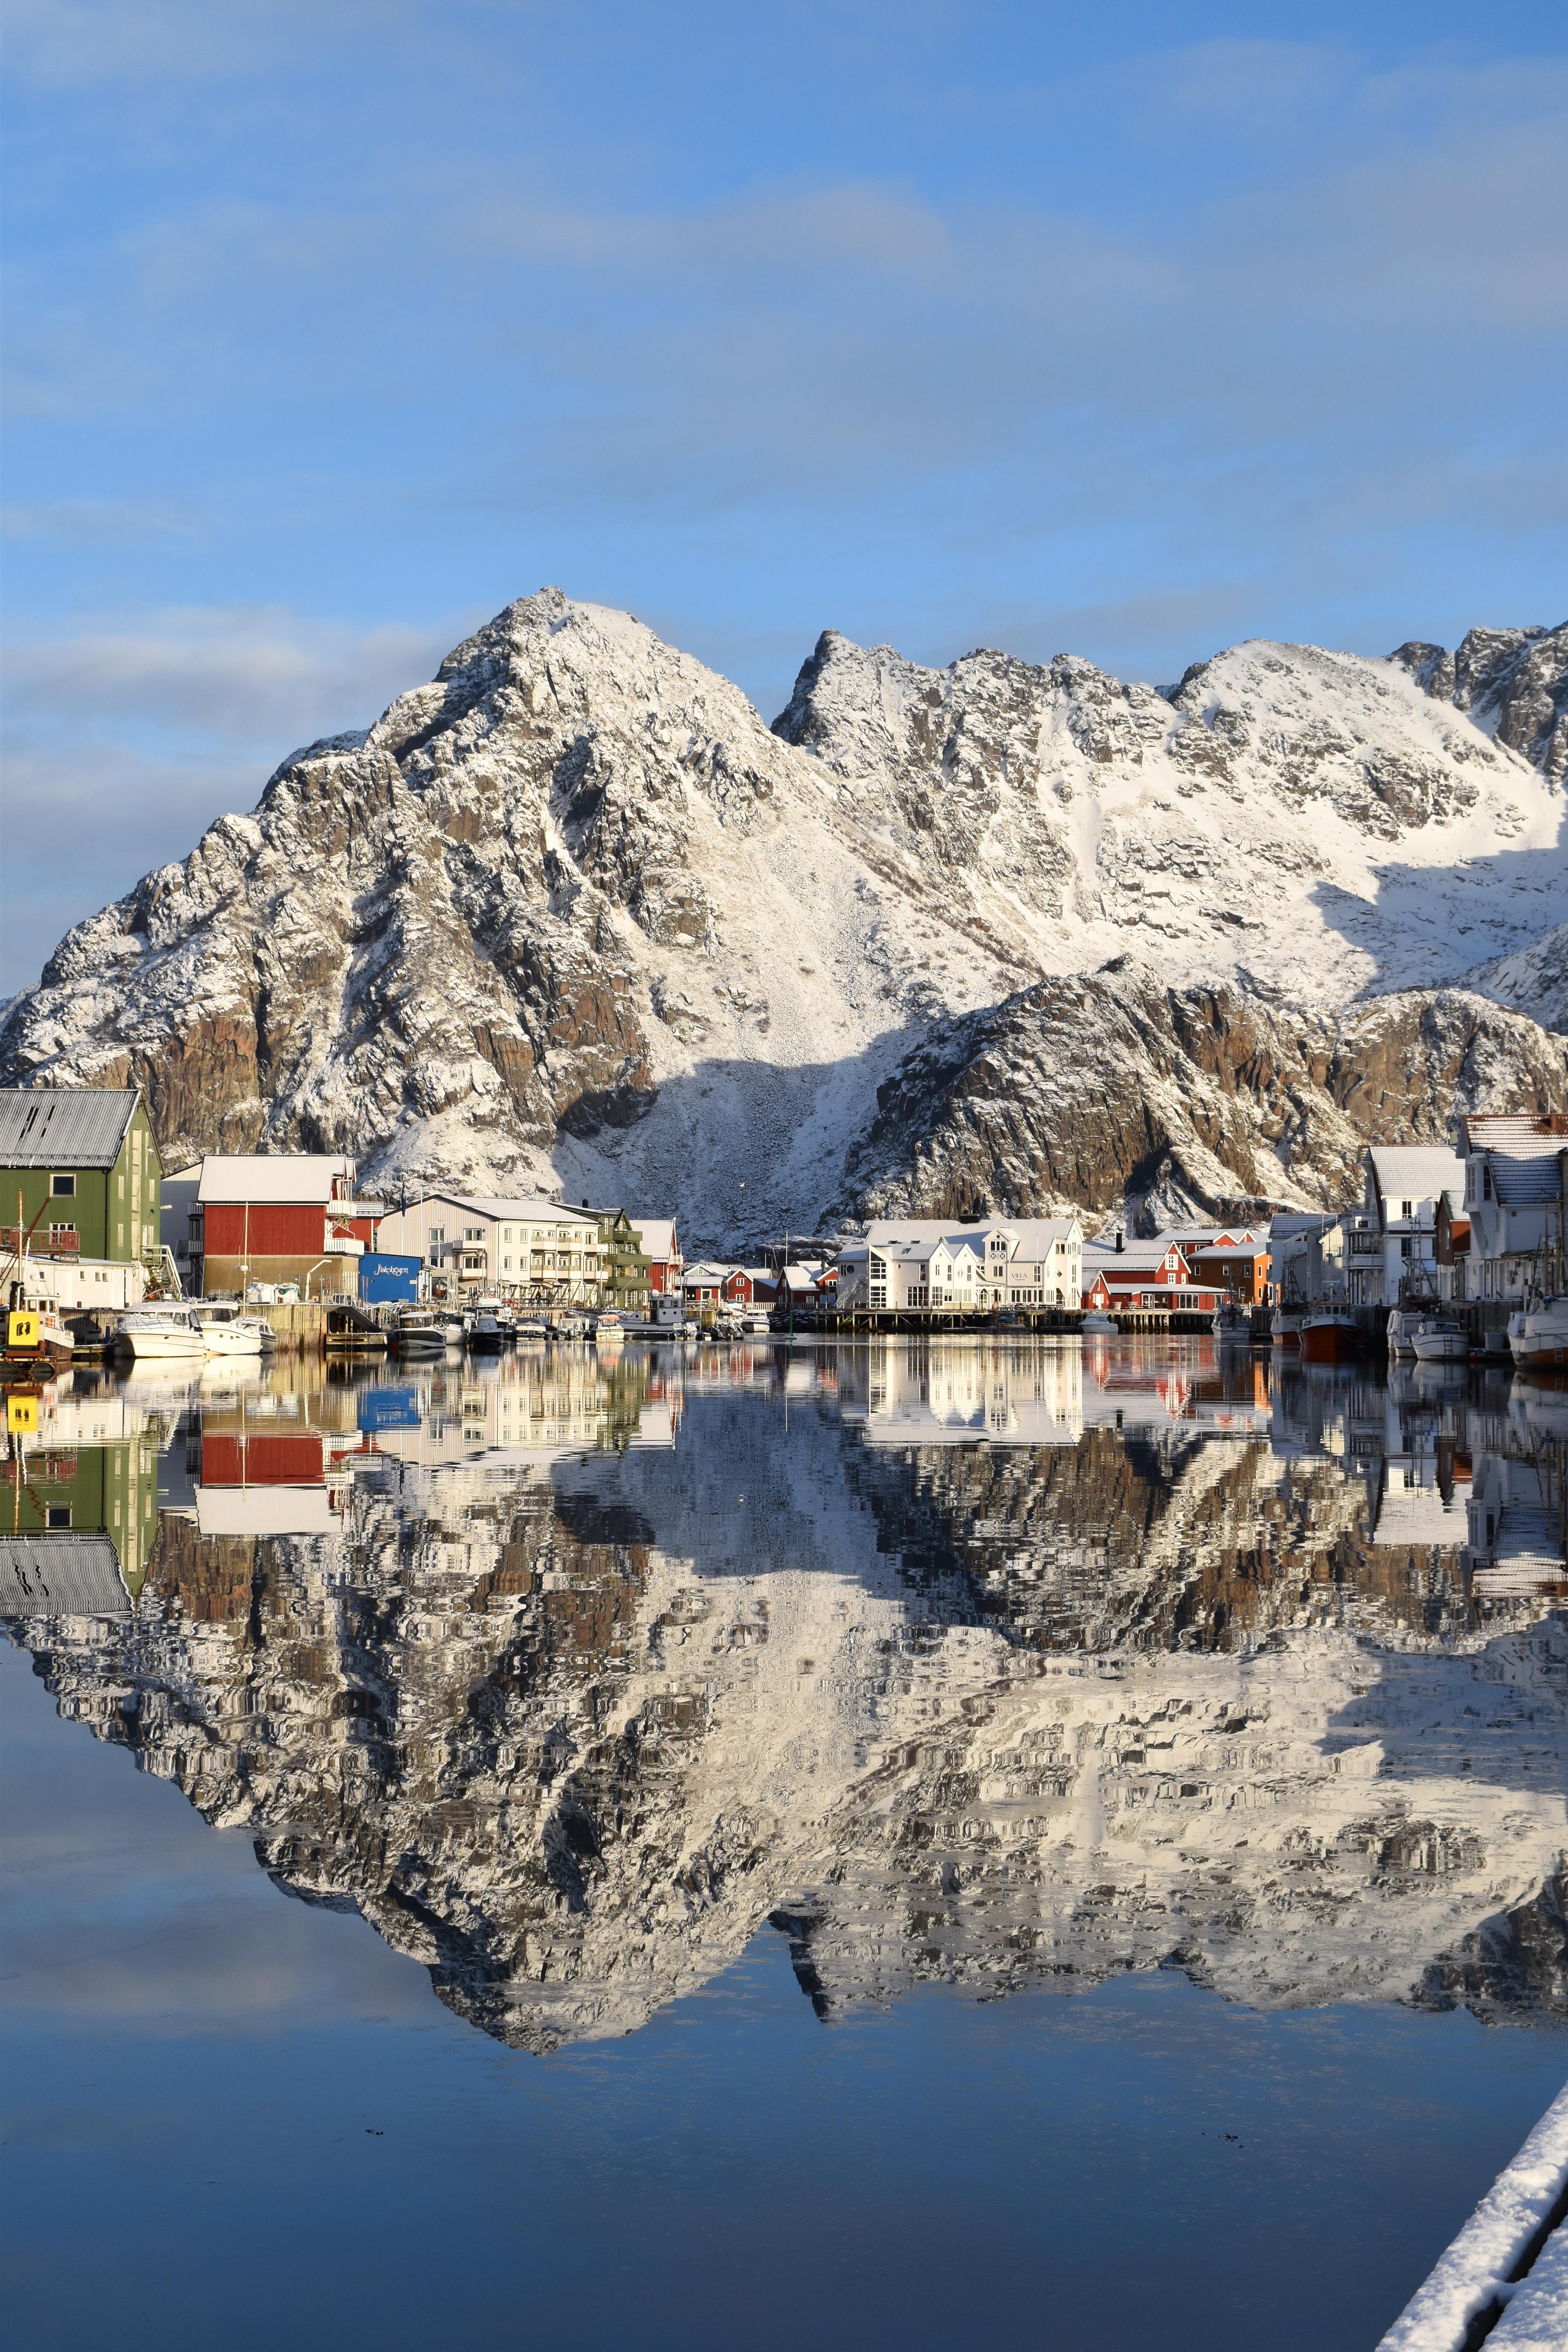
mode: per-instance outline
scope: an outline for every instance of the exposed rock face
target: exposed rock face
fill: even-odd
[[[627,2031],[732,1958],[767,1916],[791,1939],[802,1981],[825,2016],[931,1978],[992,1993],[1035,1982],[1071,1990],[1130,1966],[1177,1965],[1228,1995],[1263,2005],[1412,1996],[1528,2007],[1557,1981],[1541,1893],[1563,1849],[1564,1627],[1522,1602],[1487,1623],[1467,1596],[1457,1551],[1376,1544],[1366,1482],[1331,1459],[1279,1459],[1265,1442],[1096,1427],[1058,1446],[978,1449],[859,1444],[825,1396],[783,1423],[760,1396],[690,1398],[679,1447],[531,1467],[496,1458],[355,1482],[352,1520],[332,1538],[205,1538],[168,1517],[136,1618],[121,1627],[46,1619],[18,1628],[65,1712],[182,1787],[212,1822],[251,1831],[260,1862],[289,1893],[353,1909],[428,1967],[439,1997],[489,2032],[531,2049]],[[841,1388],[865,1356],[834,1359]]]
[[[1390,656],[1414,677],[1426,693],[1469,714],[1500,740],[1532,762],[1559,785],[1568,779],[1568,625],[1553,628],[1473,629],[1454,653],[1426,643],[1408,642]]]
[[[847,1162],[845,1202],[880,1215],[1034,1214],[1054,1207],[1148,1206],[1158,1213],[1244,1214],[1271,1202],[1332,1203],[1354,1195],[1364,1143],[1439,1141],[1452,1135],[1455,1113],[1482,1106],[1546,1114],[1568,1110],[1568,1043],[1479,997],[1457,991],[1394,995],[1354,1007],[1342,1018],[1285,1009],[1240,986],[1173,989],[1148,964],[1123,959],[1094,973],[1039,983],[995,1008],[933,1031],[879,1088],[878,1118]]]
[[[814,1223],[848,1150],[861,1167],[882,1081],[922,1039],[940,1059],[953,1020],[1132,950],[1180,988],[1209,987],[1213,1018],[1253,1023],[1243,983],[1322,1010],[1373,987],[1415,989],[1498,969],[1497,993],[1525,1003],[1503,971],[1568,915],[1561,852],[1562,633],[1474,632],[1457,657],[1409,646],[1391,663],[1261,643],[1196,666],[1168,697],[1065,656],[1042,667],[980,652],[939,673],[825,635],[772,733],[736,689],[630,619],[548,590],[509,607],[368,730],[314,743],[283,762],[252,815],[220,818],[193,852],[71,932],[0,1028],[0,1078],[146,1087],[167,1165],[205,1149],[349,1149],[375,1181],[552,1185],[676,1213],[698,1247]],[[1231,1192],[1253,1181],[1223,1121],[1209,1144]],[[1077,1041],[1086,1069],[1115,1049],[1115,1027]],[[1241,1034],[1215,1049],[1231,1064],[1251,1054]],[[1424,1095],[1440,1080],[1419,1056]]]

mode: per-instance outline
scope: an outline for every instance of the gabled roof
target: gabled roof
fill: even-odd
[[[0,1168],[112,1169],[141,1097],[138,1088],[118,1089],[24,1087],[0,1089]]]
[[[1086,1277],[1095,1271],[1112,1273],[1121,1267],[1131,1273],[1152,1271],[1162,1265],[1167,1255],[1173,1250],[1186,1262],[1186,1251],[1167,1234],[1151,1239],[1127,1238],[1120,1251],[1113,1242],[1091,1241],[1083,1244],[1083,1267]]]
[[[564,1202],[538,1196],[477,1196],[445,1191],[432,1191],[407,1203],[406,1214],[434,1206],[468,1211],[494,1222],[552,1223],[569,1221],[596,1226],[596,1219],[593,1212],[572,1207]]]
[[[1037,1219],[994,1218],[969,1221],[904,1219],[875,1219],[868,1222],[864,1238],[874,1247],[881,1248],[900,1241],[933,1244],[944,1239],[952,1245],[981,1244],[988,1234],[1001,1231],[1008,1236],[1012,1255],[1026,1258],[1043,1256],[1058,1239],[1067,1241],[1082,1231],[1077,1216]]]
[[[1240,1246],[1249,1241],[1256,1241],[1260,1248],[1266,1245],[1267,1236],[1263,1229],[1251,1223],[1211,1222],[1173,1225],[1163,1229],[1158,1238],[1176,1243],[1190,1254],[1189,1244],[1208,1253],[1216,1247]]]
[[[658,1263],[669,1263],[679,1256],[676,1236],[676,1221],[668,1218],[641,1218],[632,1220],[634,1229],[637,1234],[642,1254],[652,1261]]]
[[[1444,1192],[1463,1192],[1465,1165],[1459,1154],[1446,1147],[1368,1146],[1364,1155],[1383,1200],[1404,1198],[1415,1202],[1434,1201]]]

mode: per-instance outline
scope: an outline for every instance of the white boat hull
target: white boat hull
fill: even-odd
[[[1536,1309],[1525,1309],[1509,1318],[1508,1339],[1513,1360],[1519,1367],[1542,1370],[1568,1369],[1568,1301],[1553,1300]]]
[[[202,1350],[208,1357],[259,1357],[264,1350],[260,1335],[235,1325],[204,1327],[201,1336]]]
[[[1469,1337],[1467,1332],[1445,1330],[1436,1331],[1420,1330],[1415,1334],[1413,1344],[1415,1359],[1422,1363],[1468,1363],[1470,1349]]]

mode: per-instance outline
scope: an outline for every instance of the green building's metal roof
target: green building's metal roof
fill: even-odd
[[[0,1537],[0,1617],[76,1616],[125,1616],[131,1612],[131,1600],[121,1576],[118,1555],[108,1533],[83,1531],[69,1533]]]
[[[24,1087],[0,1089],[0,1168],[109,1169],[114,1167],[141,1097],[138,1088],[118,1089]]]

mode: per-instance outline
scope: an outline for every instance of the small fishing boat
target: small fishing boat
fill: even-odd
[[[396,1317],[384,1337],[393,1352],[405,1359],[445,1356],[449,1334],[443,1320],[428,1311],[416,1308],[405,1308]]]
[[[1390,1356],[1414,1357],[1415,1334],[1425,1320],[1430,1319],[1433,1310],[1429,1305],[1422,1307],[1397,1307],[1390,1311],[1387,1326],[1387,1344]]]
[[[463,1333],[464,1345],[471,1350],[478,1352],[497,1352],[506,1346],[509,1335],[496,1314],[476,1309],[465,1317]]]
[[[1435,1319],[1423,1320],[1414,1336],[1413,1348],[1417,1361],[1422,1364],[1468,1362],[1470,1349],[1468,1330],[1457,1323]]]
[[[1304,1311],[1300,1307],[1275,1307],[1270,1318],[1270,1332],[1272,1346],[1280,1349],[1300,1349]]]
[[[1299,1347],[1303,1362],[1335,1363],[1353,1360],[1361,1352],[1362,1334],[1353,1316],[1339,1308],[1313,1308],[1302,1316]]]
[[[1521,1370],[1547,1370],[1568,1368],[1568,1297],[1552,1297],[1513,1313],[1508,1320],[1507,1336],[1514,1363]]]
[[[202,1332],[192,1309],[184,1306],[143,1307],[126,1310],[115,1322],[110,1350],[116,1359],[129,1358],[139,1363],[186,1360],[197,1364],[206,1353]]]

